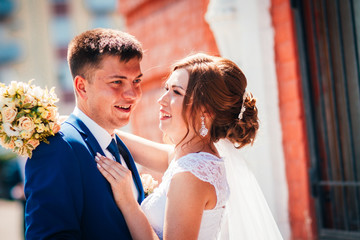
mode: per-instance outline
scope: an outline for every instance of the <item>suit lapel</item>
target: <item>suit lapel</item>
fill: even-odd
[[[97,152],[105,156],[104,152],[103,151],[98,142],[90,131],[82,121],[74,115],[72,113],[66,121],[69,124],[76,128],[81,134],[91,153],[93,157],[95,157]]]
[[[93,157],[95,158],[97,152],[105,156],[105,154],[97,141],[90,131],[82,121],[74,115],[72,113],[66,121],[66,122],[74,127],[79,131],[90,151]],[[116,139],[120,152],[133,176],[136,186],[139,192],[139,196],[138,200],[139,204],[143,201],[145,197],[143,188],[140,177],[135,164],[134,160],[129,151],[125,145],[116,134]]]
[[[98,142],[90,131],[82,121],[74,115],[72,113],[66,121],[66,122],[76,128],[80,132],[90,151],[93,157],[95,157],[97,152],[105,156],[103,151]],[[139,192],[138,202],[141,203],[145,197],[141,180],[135,164],[133,159],[129,151],[125,145],[116,134],[117,145],[118,143],[119,150],[125,161],[129,169],[132,173],[136,186]]]
[[[129,169],[132,173],[132,175],[136,185],[139,192],[139,195],[138,200],[139,204],[142,202],[145,196],[144,197],[144,192],[141,180],[134,161],[132,156],[129,151],[125,145],[117,135],[116,136],[117,144],[120,152]]]

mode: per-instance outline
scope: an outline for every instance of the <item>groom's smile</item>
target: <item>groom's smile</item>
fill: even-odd
[[[126,105],[128,106],[114,106],[119,110],[125,112],[126,112],[126,113],[131,111],[131,105]]]

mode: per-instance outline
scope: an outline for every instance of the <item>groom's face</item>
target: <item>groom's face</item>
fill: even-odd
[[[142,92],[141,91],[140,84],[142,75],[140,67],[140,61],[138,58],[134,58],[127,62],[121,61],[115,56],[105,56],[102,61],[101,65],[91,73],[93,79],[85,81],[86,95],[85,100],[85,106],[86,110],[82,110],[98,124],[108,131],[111,135],[115,129],[128,124],[130,116],[141,97]]]

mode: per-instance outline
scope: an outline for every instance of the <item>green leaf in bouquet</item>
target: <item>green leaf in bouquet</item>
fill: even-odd
[[[6,144],[10,143],[11,139],[12,138],[6,135],[5,138],[5,142]]]
[[[16,117],[16,119],[18,119],[22,117],[26,114],[24,111],[20,111],[20,113],[19,111]]]
[[[31,159],[32,155],[32,150],[28,149],[27,148],[27,153],[29,158]]]
[[[30,112],[29,114],[28,112],[28,117],[32,118],[33,119],[34,119],[36,115],[32,112]]]
[[[28,109],[31,108],[31,103],[27,103],[23,105],[23,109],[24,108]]]

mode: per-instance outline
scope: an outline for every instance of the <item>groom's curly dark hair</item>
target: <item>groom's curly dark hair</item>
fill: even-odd
[[[128,62],[130,60],[134,58],[142,59],[143,53],[142,47],[139,41],[133,36],[127,33],[121,31],[110,29],[98,28],[96,29],[86,31],[78,35],[70,42],[68,46],[67,59],[73,79],[77,76],[81,76],[91,81],[88,75],[89,71],[99,67],[104,56],[118,56],[120,61]]]

